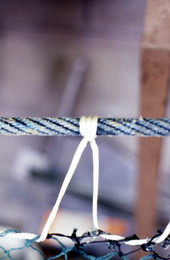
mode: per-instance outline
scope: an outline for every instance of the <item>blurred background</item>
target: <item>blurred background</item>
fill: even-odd
[[[140,51],[146,4],[146,0],[92,0],[63,0],[59,1],[31,0],[27,1],[15,0],[0,0],[0,112],[3,117],[17,116],[24,117],[28,116],[53,117],[63,116],[78,117],[82,115],[97,115],[101,117],[140,117]],[[27,232],[39,233],[44,222],[44,218],[52,207],[57,197],[58,192],[68,168],[80,138],[58,137],[10,137],[0,136],[1,151],[0,156],[0,225],[17,228]],[[127,235],[135,232],[135,224],[134,211],[137,191],[138,165],[138,140],[134,137],[97,138],[100,150],[100,172],[99,213],[102,228],[117,234]],[[61,232],[70,233],[76,225],[80,231],[85,231],[92,226],[91,213],[92,181],[92,162],[90,149],[88,147],[85,152],[67,193],[63,200],[56,225],[60,222]],[[160,183],[161,190],[158,205],[158,211],[161,217],[161,221],[166,223],[169,215],[169,205],[160,203],[162,200],[168,202],[169,194],[168,187],[170,180],[168,174],[168,147],[167,142],[164,146],[162,164],[162,173]],[[66,226],[67,221],[76,217],[76,222]]]

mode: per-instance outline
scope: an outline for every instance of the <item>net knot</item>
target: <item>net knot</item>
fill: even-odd
[[[95,139],[96,138],[97,130],[98,117],[96,116],[82,116],[80,119],[80,134],[90,142],[91,141]]]

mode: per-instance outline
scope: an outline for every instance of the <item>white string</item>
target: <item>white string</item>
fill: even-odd
[[[93,225],[95,229],[99,229],[98,218],[98,195],[99,177],[99,154],[98,147],[95,140],[94,140],[90,142],[90,144],[92,149],[93,155],[93,202],[92,211],[93,221]]]
[[[169,222],[164,231],[161,235],[153,239],[152,242],[156,244],[162,243],[170,234],[170,222]],[[147,239],[136,239],[122,242],[125,244],[135,246],[140,246],[146,244],[150,241],[150,238],[145,238]],[[105,234],[101,234],[101,237],[105,238],[105,239],[117,241],[123,240],[126,238],[124,237],[115,235]]]
[[[164,231],[160,236],[155,238],[153,241],[153,242],[158,243],[160,243],[164,241],[170,234],[170,222],[169,222]]]
[[[94,229],[99,229],[98,218],[98,196],[99,176],[99,152],[98,147],[95,140],[97,131],[97,125],[98,117],[81,117],[80,128],[80,132],[83,137],[89,142],[92,150],[93,162],[93,196],[92,209],[93,225]]]
[[[34,238],[38,237],[38,235],[33,233],[19,232],[12,232],[12,231],[8,233],[5,232],[7,231],[0,231],[0,236],[2,236],[3,238],[3,234],[4,232],[4,237],[7,237],[16,239],[29,240],[36,239]]]
[[[55,218],[58,211],[59,206],[69,184],[73,176],[79,162],[82,154],[87,145],[88,142],[90,142],[92,148],[94,160],[95,161],[94,166],[94,175],[96,182],[97,180],[97,186],[98,184],[98,163],[99,159],[98,159],[96,164],[96,160],[98,157],[98,152],[97,154],[95,153],[99,151],[97,150],[94,142],[94,138],[96,138],[97,124],[97,117],[82,117],[80,120],[80,132],[83,137],[84,137],[81,141],[78,147],[72,160],[71,164],[64,180],[57,199],[55,204],[49,216],[41,234],[37,241],[37,242],[41,242],[45,240],[48,234],[50,228]],[[97,204],[98,190],[98,186],[97,187],[95,185],[94,189],[93,202],[93,215],[94,227],[98,229],[97,212]]]

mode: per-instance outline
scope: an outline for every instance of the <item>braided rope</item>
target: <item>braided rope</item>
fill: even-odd
[[[54,136],[54,135],[61,136],[80,136],[79,124],[80,118],[56,118],[42,117],[44,118],[32,117],[24,118],[18,117],[14,117],[8,118],[2,117],[0,120],[0,135],[31,135]],[[170,119],[168,118],[155,119],[145,118],[134,119],[134,118],[99,118],[98,121],[97,131],[97,135],[102,135],[125,136],[147,136],[145,137],[154,136],[170,136]]]

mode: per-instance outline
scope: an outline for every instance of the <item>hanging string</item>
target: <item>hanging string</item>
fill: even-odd
[[[73,176],[81,157],[84,150],[89,142],[91,146],[93,154],[93,174],[94,178],[93,193],[93,222],[94,228],[98,229],[97,208],[98,189],[98,185],[99,167],[98,148],[95,141],[97,129],[97,117],[81,117],[80,122],[80,132],[83,137],[84,137],[81,141],[75,153],[68,171],[61,187],[58,197],[54,206],[49,216],[41,234],[37,241],[37,242],[41,242],[45,240],[48,234],[50,228],[52,224],[53,223],[57,213],[62,199],[71,180]]]
[[[99,229],[98,220],[98,196],[99,176],[99,154],[98,147],[95,140],[97,131],[97,127],[98,117],[81,117],[80,122],[80,132],[81,134],[88,143],[89,141],[92,150],[93,162],[93,200],[92,204],[93,204],[92,210],[93,222],[93,226],[95,229]]]

